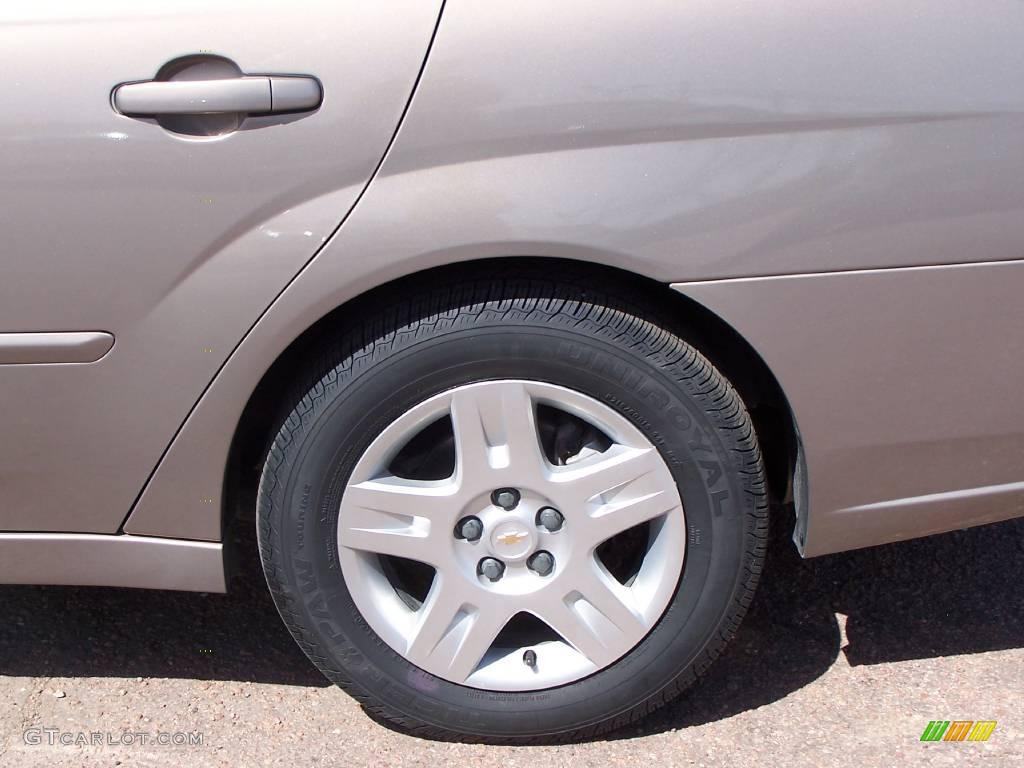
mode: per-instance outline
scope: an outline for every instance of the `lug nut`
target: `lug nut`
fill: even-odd
[[[488,557],[483,559],[479,562],[478,569],[479,574],[483,576],[492,582],[495,582],[502,578],[505,568],[504,563],[497,559]]]
[[[553,532],[558,531],[564,523],[564,519],[561,513],[557,510],[551,507],[544,507],[539,512],[537,518],[537,523],[548,531]]]
[[[520,498],[520,494],[518,490],[511,488],[496,489],[492,494],[492,503],[508,511],[512,510],[518,505]]]
[[[455,528],[456,537],[472,542],[479,540],[483,531],[483,524],[477,517],[471,516],[459,521]]]
[[[554,558],[549,552],[541,550],[537,552],[528,559],[527,563],[528,567],[540,576],[547,576],[552,572],[554,565]]]

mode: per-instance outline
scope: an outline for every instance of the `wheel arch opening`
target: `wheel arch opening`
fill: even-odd
[[[376,287],[335,308],[308,328],[281,353],[256,386],[244,409],[231,444],[226,471],[222,528],[229,552],[245,545],[255,512],[257,488],[265,456],[291,406],[296,393],[315,384],[331,364],[322,353],[355,317],[364,316],[397,297],[412,296],[426,280],[457,281],[464,278],[488,276],[499,263],[503,271],[542,264],[548,276],[564,274],[581,283],[581,288],[598,285],[609,292],[619,291],[644,298],[644,310],[701,352],[729,380],[750,412],[762,451],[773,514],[773,528],[795,533],[794,538],[800,546],[806,518],[806,486],[799,432],[786,396],[765,361],[735,329],[701,304],[661,283],[625,270],[584,262],[532,257],[507,257],[457,263],[417,272]],[[232,564],[237,563],[237,555],[231,554]]]

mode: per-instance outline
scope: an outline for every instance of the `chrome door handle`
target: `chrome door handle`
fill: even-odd
[[[322,91],[319,81],[310,76],[247,76],[237,78],[185,81],[180,80],[128,83],[117,86],[113,93],[113,105],[121,114],[137,116],[191,114],[256,113],[271,113],[307,111],[317,108],[322,100]]]

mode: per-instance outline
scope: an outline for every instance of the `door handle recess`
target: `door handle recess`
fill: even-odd
[[[117,86],[113,94],[113,105],[121,114],[138,116],[188,114],[269,113],[308,111],[317,108],[322,100],[322,89],[317,78],[305,76],[246,76],[237,78],[185,81],[180,80],[128,83]]]

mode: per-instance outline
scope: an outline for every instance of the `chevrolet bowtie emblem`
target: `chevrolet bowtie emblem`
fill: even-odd
[[[497,537],[497,541],[501,544],[506,545],[513,545],[526,538],[528,534],[524,532],[519,533],[515,532],[511,532]]]

